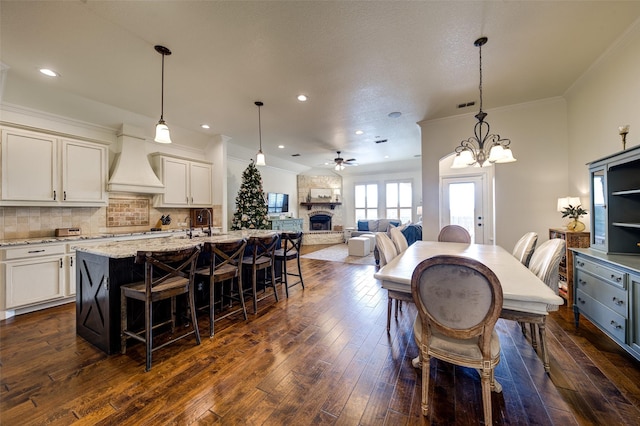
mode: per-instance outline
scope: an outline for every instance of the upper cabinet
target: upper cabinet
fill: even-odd
[[[588,164],[591,178],[591,248],[609,253],[632,254],[640,254],[640,188],[640,145]]]
[[[212,165],[208,163],[190,160],[163,154],[152,154],[152,161],[153,168],[165,187],[164,193],[157,195],[154,199],[154,206],[159,207],[209,207],[213,204],[212,183]]]
[[[2,158],[1,162],[2,172],[0,206],[105,206],[108,201],[106,186],[108,174],[108,149],[106,145],[60,137],[51,134],[12,128],[2,128]]]

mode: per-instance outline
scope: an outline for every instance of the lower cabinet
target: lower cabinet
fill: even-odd
[[[608,255],[588,249],[574,250],[574,281],[575,289],[573,306],[576,325],[578,327],[580,315],[584,316],[637,359],[640,360],[640,269],[635,268],[640,265],[640,261],[633,256]]]
[[[0,308],[5,310],[18,309],[49,302],[61,301],[67,296],[66,291],[65,244],[52,244],[50,245],[32,245],[0,250],[2,261],[2,272],[4,279],[4,300]]]

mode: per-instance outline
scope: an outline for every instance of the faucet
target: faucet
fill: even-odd
[[[186,230],[186,235],[190,238],[188,239],[192,239],[193,235],[192,230],[192,223],[191,218],[192,217],[189,216],[185,217],[185,223],[189,223],[189,227],[187,231]]]
[[[205,210],[208,216],[208,230],[203,230],[204,233],[210,236],[212,235],[212,226],[211,228],[212,222],[212,214],[210,209],[201,209],[198,213],[198,220],[202,222],[202,212]]]

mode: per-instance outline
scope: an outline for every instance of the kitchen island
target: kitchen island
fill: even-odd
[[[76,297],[76,333],[108,354],[120,352],[120,285],[144,280],[144,266],[134,262],[137,251],[165,251],[183,249],[202,245],[206,242],[219,242],[258,235],[270,234],[275,231],[233,231],[228,233],[190,238],[184,235],[106,243],[88,247],[82,246],[75,247],[77,260],[76,277],[77,292]],[[130,318],[131,323],[135,323],[135,318]]]

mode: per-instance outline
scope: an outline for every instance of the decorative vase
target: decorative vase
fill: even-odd
[[[579,232],[584,231],[585,227],[585,224],[577,219],[573,220],[567,224],[567,230],[573,232]]]

